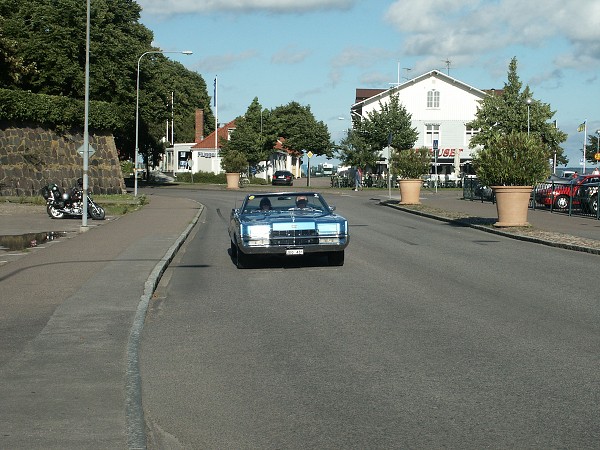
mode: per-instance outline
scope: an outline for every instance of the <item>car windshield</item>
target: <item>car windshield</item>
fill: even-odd
[[[287,193],[283,194],[263,194],[249,195],[242,206],[243,213],[263,213],[288,211],[309,212],[324,212],[328,213],[330,210],[327,204],[320,194],[316,193]]]

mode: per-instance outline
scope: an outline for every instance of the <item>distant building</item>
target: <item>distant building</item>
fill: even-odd
[[[400,102],[412,116],[412,126],[416,128],[419,134],[415,147],[426,147],[433,148],[437,143],[438,174],[447,179],[456,179],[464,172],[463,168],[471,163],[473,150],[469,148],[469,142],[477,131],[467,126],[475,117],[480,101],[491,93],[470,86],[437,70],[433,70],[387,90],[376,90],[356,89],[356,102],[350,107],[353,119],[366,117],[369,112],[379,110],[379,103],[387,104],[392,94],[398,94]],[[436,173],[433,166],[432,173]]]
[[[221,159],[220,152],[222,142],[230,139],[232,133],[235,129],[235,120],[219,126],[217,130],[212,132],[207,136],[203,137],[203,111],[199,109],[196,113],[195,143],[178,143],[165,150],[165,155],[159,168],[164,172],[171,172],[176,173],[189,171],[196,173],[202,171],[216,174],[224,172],[221,166]],[[256,172],[257,177],[266,179],[272,176],[275,170],[286,170],[292,172],[296,178],[301,176],[301,162],[302,152],[287,149],[283,147],[284,138],[279,138],[268,160],[258,163],[262,170]]]

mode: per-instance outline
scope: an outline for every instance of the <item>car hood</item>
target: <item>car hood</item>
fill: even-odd
[[[269,224],[293,222],[312,222],[317,221],[321,223],[326,222],[335,222],[346,221],[343,217],[336,214],[326,213],[315,211],[310,211],[306,212],[302,211],[293,211],[275,212],[244,214],[240,215],[240,220],[245,223],[254,224]]]

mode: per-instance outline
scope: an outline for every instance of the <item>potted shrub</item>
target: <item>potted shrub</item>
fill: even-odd
[[[511,133],[494,136],[483,149],[477,151],[474,156],[473,163],[477,176],[481,183],[491,187],[495,195],[499,221],[494,224],[499,227],[512,226],[528,226],[527,217],[530,197],[533,186],[547,178],[550,174],[549,157],[546,148],[538,136],[520,132]]]
[[[222,155],[221,164],[226,173],[227,183],[227,189],[238,189],[239,185],[240,173],[247,169],[248,161],[244,153],[231,149]]]
[[[423,181],[422,176],[428,174],[430,170],[430,163],[431,159],[430,150],[426,147],[422,147],[417,149],[406,149],[397,151],[393,154],[391,167],[392,173],[400,178],[399,183],[401,198],[400,204],[420,204],[420,192]]]

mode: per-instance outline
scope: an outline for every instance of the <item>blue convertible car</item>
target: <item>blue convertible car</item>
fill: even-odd
[[[238,268],[247,268],[253,255],[263,254],[296,256],[312,253],[326,253],[330,265],[340,266],[344,264],[345,249],[349,243],[348,224],[345,218],[335,213],[333,207],[329,206],[320,194],[312,192],[264,193],[247,195],[240,207],[232,210],[229,225],[229,232],[232,256]]]

